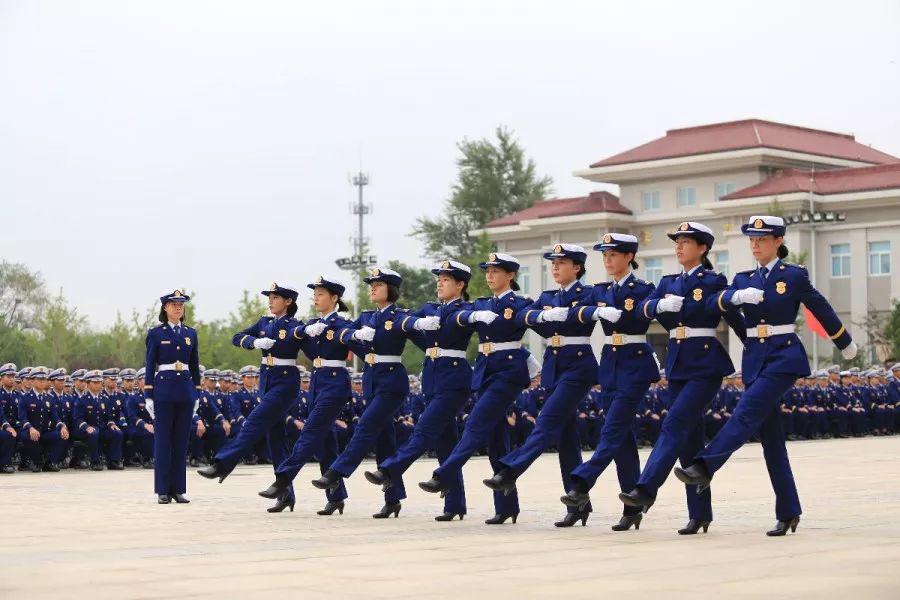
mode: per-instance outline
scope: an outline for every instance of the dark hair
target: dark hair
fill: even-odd
[[[635,260],[636,254],[637,253],[632,253],[632,258],[629,262],[630,267],[634,270],[637,270],[639,267],[639,263]]]
[[[777,257],[780,259],[786,259],[789,253],[788,249],[786,245],[782,243],[778,248],[777,251]]]
[[[158,319],[161,324],[164,324],[168,322],[168,318],[167,314],[165,310],[165,304],[163,304],[160,310]],[[180,322],[184,323],[184,313],[180,319]]]
[[[387,300],[392,303],[397,301],[400,296],[400,291],[398,286],[391,284],[387,284]]]
[[[297,302],[291,298],[291,303],[287,306],[286,310],[287,316],[293,318],[297,312],[298,308]]]
[[[517,282],[515,278],[513,278],[510,282],[510,288],[514,291],[518,291],[521,289]]]
[[[339,295],[337,303],[337,312],[346,312],[349,310],[347,306],[344,302]]]
[[[714,268],[711,262],[708,257],[709,247],[706,248],[708,249],[704,251],[701,257],[701,263],[704,269],[711,270]]]
[[[463,287],[461,291],[461,296],[463,300],[468,301],[469,301],[470,298],[467,290],[468,286],[468,282],[462,282],[464,283]]]
[[[581,267],[577,276],[577,279],[583,279],[586,275],[586,267],[584,262],[572,259],[573,265]]]

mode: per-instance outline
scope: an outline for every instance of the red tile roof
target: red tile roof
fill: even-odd
[[[818,171],[788,169],[758,184],[737,191],[722,197],[721,200],[727,200],[767,196],[797,192],[812,192],[823,195],[868,191],[886,189],[900,189],[900,162],[886,165]]]
[[[592,168],[687,156],[762,147],[812,154],[820,156],[852,160],[875,164],[898,162],[898,158],[856,142],[854,136],[756,119],[737,121],[670,130],[663,137],[592,164]]]
[[[608,192],[602,191],[595,191],[584,197],[580,197],[561,199],[551,199],[535,203],[532,207],[504,216],[487,223],[484,227],[496,227],[514,225],[526,220],[555,217],[593,213],[607,212],[631,215],[632,211],[621,204],[618,197]]]

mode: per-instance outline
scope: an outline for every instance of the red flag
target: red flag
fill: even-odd
[[[829,338],[828,334],[820,322],[815,317],[808,308],[804,304],[803,308],[805,320],[808,328],[818,336],[824,338]]]

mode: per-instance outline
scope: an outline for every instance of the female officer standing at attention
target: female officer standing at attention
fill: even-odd
[[[494,294],[490,297],[476,299],[473,310],[462,310],[458,322],[475,325],[481,343],[472,378],[472,388],[477,397],[474,408],[467,418],[463,435],[451,453],[433,473],[432,480],[418,484],[423,490],[433,493],[447,492],[450,487],[443,482],[462,480],[461,468],[476,451],[488,445],[491,467],[496,471],[501,467],[498,460],[510,452],[508,410],[523,389],[530,385],[529,358],[534,365],[535,374],[539,371],[539,366],[526,349],[522,349],[521,340],[527,329],[523,322],[516,322],[515,315],[533,300],[514,294],[519,288],[515,280],[520,264],[516,258],[507,254],[493,253],[480,266],[484,271],[488,286]],[[515,492],[507,495],[495,490],[494,495],[495,516],[484,522],[488,524],[502,524],[509,518],[515,524],[519,511],[518,498]]]
[[[582,463],[581,449],[576,420],[577,406],[596,382],[597,374],[597,363],[590,345],[590,336],[596,324],[591,320],[580,321],[569,313],[569,309],[590,297],[591,287],[579,281],[585,274],[586,251],[580,246],[572,244],[557,244],[551,251],[544,254],[544,259],[552,261],[551,272],[553,278],[560,288],[542,292],[538,300],[520,311],[516,316],[516,322],[529,327],[548,340],[541,373],[541,386],[547,390],[548,396],[537,418],[534,428],[521,446],[498,461],[499,467],[494,476],[482,482],[494,491],[510,494],[515,490],[516,481],[547,448],[557,445],[564,490],[571,489],[572,482],[569,473]],[[592,507],[587,503],[577,510],[571,507],[563,519],[554,524],[558,527],[570,527],[580,519],[585,524]]]
[[[615,459],[620,488],[623,492],[633,489],[640,473],[640,469],[633,423],[639,405],[651,383],[659,381],[659,364],[645,337],[650,322],[638,309],[638,305],[653,292],[655,287],[652,283],[636,278],[632,270],[638,267],[635,258],[638,248],[638,239],[631,234],[609,233],[593,248],[603,252],[604,267],[613,280],[595,285],[590,296],[569,312],[579,321],[586,322],[601,320],[606,337],[599,366],[599,382],[605,392],[605,419],[597,446],[591,459],[572,471],[573,487],[560,501],[579,512],[589,501],[588,493],[607,466]],[[626,505],[620,522],[611,528],[615,531],[626,531],[633,525],[638,530],[642,516],[640,510]]]
[[[697,485],[700,492],[708,487],[713,476],[750,437],[758,432],[770,478],[776,497],[776,526],[766,535],[783,537],[788,530],[795,531],[801,514],[801,508],[787,453],[779,412],[780,399],[792,386],[797,378],[811,375],[806,352],[794,328],[800,303],[804,304],[823,326],[847,361],[855,357],[858,348],[828,302],[812,285],[805,267],[783,262],[788,252],[782,241],[786,230],[783,218],[772,216],[752,216],[741,231],[750,238],[750,249],[758,264],[758,268],[737,273],[731,285],[714,296],[717,309],[723,315],[734,305],[742,308],[746,337],[742,361],[742,377],[746,387],[732,416],[705,448],[694,457],[693,464],[685,468],[675,468],[675,474],[683,483]]]
[[[394,421],[400,407],[409,395],[409,379],[401,358],[408,334],[395,324],[395,318],[405,316],[407,311],[397,308],[394,303],[399,297],[402,278],[395,270],[377,267],[364,280],[370,287],[370,298],[378,310],[363,311],[358,319],[338,333],[337,339],[366,361],[362,377],[363,393],[367,406],[358,422],[348,445],[321,478],[311,481],[318,489],[336,489],[343,478],[349,477],[358,467],[367,454],[374,449],[378,466],[396,452]],[[385,493],[385,503],[381,511],[374,514],[373,519],[399,515],[401,499],[406,497],[402,484],[389,488]]]
[[[462,321],[463,311],[472,309],[466,289],[471,276],[471,268],[454,260],[446,260],[431,270],[437,277],[437,295],[440,303],[430,302],[417,311],[398,320],[402,330],[406,332],[421,331],[425,334],[411,339],[426,351],[422,377],[422,393],[430,398],[411,435],[393,456],[384,461],[375,472],[365,472],[366,480],[388,491],[390,487],[402,485],[402,474],[427,450],[435,449],[440,465],[447,458],[458,439],[456,416],[469,397],[472,371],[466,357],[466,348],[474,330],[473,326]],[[457,515],[462,519],[466,511],[465,496],[461,472],[457,471],[456,476],[448,477],[443,514],[435,517],[435,521],[451,521]]]
[[[263,497],[277,499],[280,504],[287,502],[293,512],[294,502],[292,494],[288,503],[285,497],[293,481],[304,465],[314,457],[318,459],[321,473],[324,473],[337,456],[337,441],[332,431],[332,426],[351,397],[351,386],[346,364],[348,349],[338,339],[338,334],[352,323],[336,313],[348,310],[341,298],[346,288],[335,279],[320,276],[317,281],[306,286],[314,291],[314,304],[321,317],[293,330],[292,336],[301,341],[301,348],[312,361],[314,368],[310,382],[309,399],[310,412],[289,456],[281,461],[274,461],[276,480],[270,487],[258,493]],[[326,490],[327,504],[317,514],[327,516],[337,511],[342,514],[347,493],[342,481]]]
[[[199,353],[196,331],[184,324],[185,303],[191,299],[179,290],[161,297],[160,325],[149,330],[146,339],[145,381],[144,392],[147,408],[154,417],[154,485],[159,504],[169,504],[173,498],[177,504],[190,502],[184,495],[186,488],[186,458],[194,405],[200,386]]]
[[[300,373],[296,365],[296,360],[302,341],[291,333],[304,324],[296,319],[298,291],[294,286],[273,283],[270,289],[260,293],[267,296],[271,316],[265,316],[249,327],[234,334],[232,344],[248,350],[261,349],[263,354],[260,372],[260,404],[256,406],[247,418],[237,436],[229,440],[218,452],[212,465],[199,469],[198,474],[210,479],[218,477],[220,483],[231,473],[241,459],[252,454],[257,444],[265,435],[274,467],[287,456],[289,450],[283,425],[286,413],[297,396],[300,384]],[[269,508],[269,512],[280,512],[294,504],[293,488],[289,487],[277,504]]]
[[[665,371],[669,384],[670,400],[661,431],[635,488],[618,496],[626,505],[639,508],[646,512],[654,502],[659,489],[680,455],[685,467],[704,446],[704,411],[720,390],[723,377],[733,372],[734,367],[725,349],[716,337],[716,329],[723,316],[742,340],[746,332],[736,307],[722,315],[715,309],[715,296],[728,285],[726,277],[713,271],[707,256],[714,243],[712,231],[702,223],[684,222],[667,235],[675,242],[676,258],[683,268],[682,273],[664,276],[652,294],[637,305],[637,311],[649,318],[655,318],[670,332]],[[706,531],[712,519],[711,496],[708,489],[698,495],[695,486],[686,486],[689,523],[677,532],[683,535]]]

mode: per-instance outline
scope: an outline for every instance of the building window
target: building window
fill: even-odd
[[[654,283],[654,284],[658,284],[663,274],[662,271],[662,258],[648,258],[644,260],[645,266],[645,279]]]
[[[696,206],[696,188],[692,187],[677,187],[676,207]]]
[[[879,242],[871,242],[868,244],[869,264],[869,274],[874,276],[889,275],[891,271],[890,256],[890,241],[881,241]]]
[[[850,244],[835,244],[830,246],[831,256],[831,274],[832,278],[841,278],[850,277],[851,273],[850,266]]]
[[[719,182],[715,184],[715,200],[718,201],[721,197],[732,193],[736,190],[736,186],[734,183],[726,182]]]
[[[661,206],[660,195],[659,191],[642,192],[643,208],[645,211],[650,210],[660,210]]]
[[[530,276],[529,271],[529,267],[525,266],[520,266],[516,280],[520,288],[521,293],[525,295],[531,295]]]
[[[544,260],[541,264],[541,273],[540,277],[541,289],[542,291],[548,289],[548,261]]]
[[[717,270],[727,277],[730,277],[729,256],[728,251],[721,251],[719,252],[713,253],[714,259],[714,265]]]

